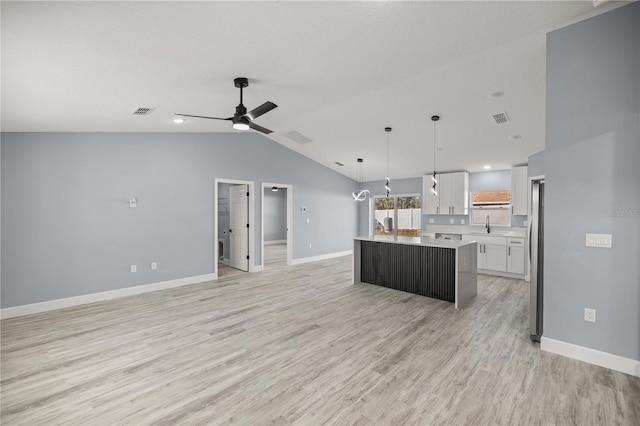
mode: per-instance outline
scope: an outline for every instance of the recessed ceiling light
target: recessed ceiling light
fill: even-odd
[[[485,165],[484,164],[483,169],[487,170],[491,169],[491,165]]]
[[[513,141],[521,139],[522,136],[520,135],[513,135],[509,137],[508,136],[508,140]]]
[[[489,98],[492,99],[496,99],[500,98],[504,96],[504,92],[502,91],[497,91],[488,95]]]
[[[173,122],[177,124],[183,123],[186,121],[182,118],[175,118],[174,117]]]

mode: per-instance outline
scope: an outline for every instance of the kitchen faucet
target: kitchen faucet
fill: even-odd
[[[491,230],[490,223],[490,215],[487,215],[486,218],[486,224],[485,226],[487,230],[487,233],[490,233],[490,228]]]

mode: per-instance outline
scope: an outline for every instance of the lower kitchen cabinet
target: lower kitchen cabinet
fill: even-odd
[[[505,272],[511,274],[524,275],[525,271],[525,257],[524,238],[516,237],[505,237],[490,235],[485,236],[463,235],[462,238],[465,241],[477,241],[477,268],[481,270],[495,272]]]
[[[478,260],[478,268],[496,271],[505,272],[507,269],[507,247],[503,245],[483,244],[481,260]]]
[[[525,256],[524,239],[520,238],[509,238],[507,244],[507,272],[517,274],[525,274]]]

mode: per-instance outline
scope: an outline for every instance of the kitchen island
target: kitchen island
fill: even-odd
[[[459,308],[477,294],[477,245],[476,241],[444,240],[425,237],[399,237],[374,235],[376,236],[355,237],[353,256],[353,283],[368,283],[455,303],[455,307]]]

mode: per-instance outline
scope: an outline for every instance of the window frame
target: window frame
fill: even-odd
[[[393,220],[394,228],[393,237],[398,237],[398,198],[409,197],[417,197],[420,201],[420,214],[419,216],[420,224],[418,228],[418,234],[421,230],[422,224],[422,205],[423,203],[422,194],[418,193],[408,193],[406,194],[390,194],[388,198],[393,198]],[[383,199],[388,197],[385,195],[372,195],[369,200],[369,235],[381,235],[375,233],[375,226],[374,222],[375,216],[375,199]]]

